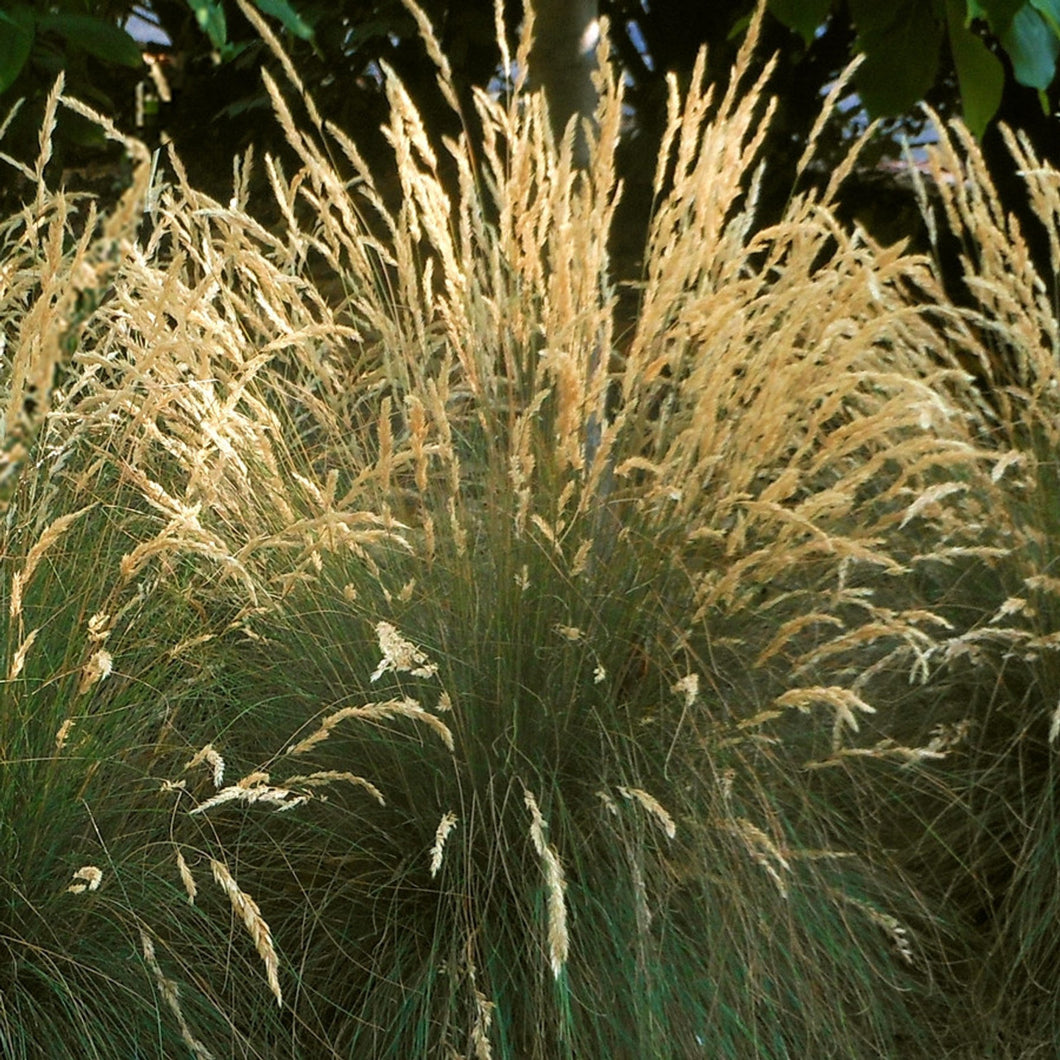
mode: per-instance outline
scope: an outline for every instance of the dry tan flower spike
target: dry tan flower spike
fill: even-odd
[[[236,784],[224,788],[208,799],[191,810],[189,815],[197,815],[225,804],[235,802],[251,805],[259,802],[272,805],[277,811],[287,811],[308,801],[312,797],[307,794],[298,794],[288,789],[275,787],[264,784],[252,784],[248,785]]]
[[[386,805],[385,798],[376,786],[366,779],[348,771],[326,770],[306,775],[299,775],[288,778],[285,783],[290,787],[301,786],[313,787],[326,785],[339,781],[343,781],[361,787],[369,794],[382,806]]]
[[[655,817],[656,821],[666,836],[670,839],[676,838],[676,826],[672,817],[653,795],[642,789],[634,788],[618,787],[618,793],[628,800],[635,801]]]
[[[695,702],[699,694],[699,675],[695,673],[690,673],[680,679],[672,686],[672,690],[675,694],[684,699],[686,708],[690,708]]]
[[[19,646],[13,658],[9,669],[8,678],[9,681],[14,681],[22,671],[27,655],[37,636],[39,629],[32,629]]]
[[[225,765],[223,757],[213,748],[212,744],[207,744],[188,761],[184,764],[183,769],[188,770],[205,763],[211,765],[213,772],[213,781],[215,788],[220,788],[223,781]]]
[[[545,839],[546,824],[533,794],[528,789],[524,795],[524,801],[532,816],[531,836],[535,849],[542,860],[548,891],[548,938],[550,962],[554,977],[558,978],[567,960],[569,949],[565,895],[566,884],[562,865],[555,850]]]
[[[98,649],[92,656],[82,669],[78,690],[79,695],[87,693],[95,684],[109,676],[113,668],[113,659],[109,652],[103,649]]]
[[[430,863],[430,873],[433,880],[442,865],[445,844],[449,835],[458,822],[455,813],[447,812],[442,818],[436,831],[434,843],[430,852],[431,856]]]
[[[76,722],[71,718],[67,718],[63,722],[57,732],[55,738],[55,745],[56,751],[62,751],[67,743],[70,733]]]
[[[97,866],[86,865],[74,872],[73,879],[78,882],[73,883],[66,889],[70,893],[79,894],[88,891],[97,891],[103,879],[103,872]]]
[[[242,921],[255,945],[257,951],[265,965],[268,984],[279,1006],[283,1007],[282,994],[278,978],[278,957],[274,947],[270,928],[264,919],[256,902],[246,893],[242,891],[226,865],[211,858],[211,867],[214,878],[228,896],[233,910]]]
[[[389,670],[400,672],[408,672],[414,676],[431,677],[437,673],[437,666],[429,661],[427,655],[402,636],[396,628],[389,622],[382,621],[377,623],[375,628],[383,658],[369,679],[373,683]]]
[[[189,867],[179,847],[175,847],[175,855],[179,874],[187,895],[189,904],[194,905],[197,892],[197,886]]]
[[[165,976],[158,962],[153,942],[149,935],[141,927],[140,934],[145,962],[153,974],[160,994],[176,1018],[184,1041],[198,1060],[214,1060],[213,1054],[192,1033],[181,1008],[179,998],[179,988],[174,981]]]
[[[390,700],[369,704],[359,707],[345,707],[323,718],[319,729],[286,750],[288,754],[296,755],[306,753],[319,743],[329,738],[333,729],[344,720],[355,718],[367,721],[382,721],[397,717],[408,717],[425,724],[436,732],[451,752],[454,748],[453,733],[439,718],[425,710],[414,700],[406,698],[399,700]]]

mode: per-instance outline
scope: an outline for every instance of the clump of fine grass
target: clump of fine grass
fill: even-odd
[[[172,578],[166,587],[153,578],[122,584],[119,564],[132,524],[118,497],[113,506],[99,500],[35,528],[29,478],[57,512],[73,487],[62,471],[53,477],[25,471],[8,507],[0,604],[4,639],[4,681],[0,719],[0,765],[4,778],[2,811],[4,1006],[0,1029],[5,1055],[103,1056],[137,1052],[155,1040],[160,1055],[178,1048],[187,1026],[161,1017],[148,969],[138,959],[141,938],[159,940],[157,953],[143,942],[144,958],[152,969],[172,962],[168,947],[186,930],[176,915],[178,878],[160,867],[172,858],[168,815],[151,775],[176,733],[201,729],[203,699],[210,696],[210,664],[205,654],[192,666],[170,650],[203,627]],[[180,1020],[195,1023],[199,1034],[231,1037],[229,1007],[192,975],[180,995],[163,993]],[[223,946],[224,932],[209,925],[200,934]]]
[[[1052,927],[1056,914],[1057,828],[1054,761],[1060,687],[1055,640],[1058,581],[1056,577],[1058,412],[1060,337],[1055,275],[1060,263],[1055,221],[1060,213],[1060,175],[1040,161],[1023,136],[1002,130],[1047,239],[1049,263],[1035,262],[1017,219],[1005,212],[978,147],[961,125],[940,129],[939,144],[927,154],[937,193],[937,209],[927,214],[938,242],[947,237],[958,245],[965,295],[962,308],[945,310],[948,327],[970,353],[986,399],[974,417],[979,435],[999,453],[990,484],[979,483],[966,494],[966,519],[996,558],[967,568],[951,606],[967,616],[939,651],[972,729],[959,769],[950,778],[969,814],[948,821],[945,852],[929,841],[926,857],[942,867],[946,887],[974,922],[981,939],[981,954],[972,977],[977,1003],[988,1019],[982,1047],[985,1055],[1023,1055],[1052,1045],[1057,1015],[1054,994],[1044,985],[1060,951],[1060,937]],[[952,722],[955,713],[951,697],[941,696],[924,722]]]
[[[351,142],[323,125],[358,177],[353,197],[318,143],[295,127],[278,85],[268,86],[304,169],[291,179],[266,160],[294,245],[327,262],[343,280],[350,347],[331,352],[334,398],[296,369],[278,424],[311,424],[320,444],[298,474],[323,510],[358,505],[380,517],[375,544],[316,544],[309,566],[273,575],[284,594],[262,650],[250,654],[252,716],[290,733],[276,741],[230,733],[246,758],[254,801],[300,805],[267,829],[283,836],[284,867],[257,873],[283,908],[281,875],[309,872],[281,915],[300,940],[302,985],[339,1048],[392,1056],[450,1048],[503,1055],[634,1054],[713,1048],[730,1055],[883,1051],[923,1033],[933,921],[879,849],[861,843],[847,814],[791,775],[792,767],[874,760],[907,765],[943,752],[859,732],[900,680],[919,673],[949,620],[926,609],[911,569],[926,556],[976,549],[954,497],[997,458],[966,428],[964,375],[938,351],[938,327],[913,299],[932,284],[926,263],[839,227],[826,199],[794,198],[780,224],[754,231],[754,168],[765,99],[740,76],[716,109],[697,77],[687,99],[674,93],[637,322],[626,344],[616,344],[606,234],[617,192],[613,162],[621,89],[605,75],[588,173],[574,174],[569,141],[556,146],[535,98],[479,99],[484,166],[475,170],[466,143],[448,144],[458,176],[452,188],[408,98],[392,79],[390,128],[403,202],[390,213]],[[303,778],[350,774],[365,782],[305,802]],[[352,972],[338,983],[332,973],[336,951]],[[227,216],[225,239],[240,238],[241,219]]]
[[[253,435],[250,417],[215,428],[224,411],[216,396],[231,377],[189,382],[182,396],[166,392],[181,377],[178,344],[143,357],[124,310],[143,254],[134,239],[149,168],[137,145],[128,144],[139,164],[133,188],[114,214],[100,217],[90,203],[39,187],[38,198],[0,227],[3,372],[0,388],[5,426],[0,624],[4,643],[0,713],[2,946],[0,1041],[9,1056],[171,1055],[187,1047],[199,1056],[220,1055],[226,1045],[244,1055],[267,1055],[279,1022],[263,1020],[254,993],[226,993],[225,965],[257,984],[256,954],[225,953],[224,893],[189,908],[187,855],[198,862],[197,835],[185,829],[185,851],[174,845],[171,810],[159,793],[175,756],[219,733],[216,703],[227,694],[216,649],[242,632],[254,609],[245,592],[253,590],[238,558],[196,518],[209,494],[215,445],[230,463],[222,482],[246,468],[239,451]],[[207,584],[230,575],[244,591],[214,598],[209,615],[197,600]],[[47,112],[69,104],[58,84]],[[38,177],[47,165],[49,126],[45,127]]]
[[[68,719],[98,734],[91,829],[85,833],[83,777],[63,750],[29,870],[57,883],[52,902],[97,902],[98,918],[70,924],[69,938],[131,955],[97,1020],[85,1022],[99,966],[87,961],[60,984],[76,1018],[49,1015],[55,1049],[111,1056],[120,1035],[212,1055],[738,1056],[934,1054],[957,1018],[946,970],[950,907],[930,903],[864,823],[887,790],[911,791],[945,750],[904,713],[910,689],[966,632],[930,580],[959,558],[990,559],[1012,542],[982,542],[970,509],[1007,466],[945,341],[975,347],[957,318],[923,308],[924,293],[941,300],[927,262],[840,226],[832,206],[853,154],[822,196],[794,196],[777,225],[755,227],[759,151],[772,106],[748,71],[753,29],[726,96],[715,101],[699,65],[684,97],[673,84],[635,323],[619,335],[607,235],[620,189],[614,169],[623,95],[602,51],[598,109],[584,173],[573,165],[574,130],[555,143],[541,101],[512,76],[507,95],[475,98],[484,142],[434,144],[397,78],[387,77],[399,205],[390,209],[353,142],[307,107],[316,128],[297,129],[281,85],[265,80],[301,169],[263,160],[284,224],[270,232],[247,209],[249,157],[237,165],[232,203],[218,204],[189,187],[177,160],[137,231],[133,202],[146,194],[146,164],[118,222],[73,233],[66,199],[46,195],[7,227],[3,294],[10,471],[7,706],[3,766],[37,775]],[[23,962],[51,952],[20,922],[6,931]],[[34,831],[36,808],[7,807],[11,843]],[[341,281],[342,300],[324,299],[309,280],[323,265]],[[63,891],[84,865],[105,873],[96,891]],[[81,686],[101,707],[71,720],[65,709]],[[25,1053],[33,1023],[12,1018],[3,1031]],[[66,279],[80,276],[92,299],[73,312]],[[12,882],[10,909],[41,908]],[[530,25],[513,64],[525,71]],[[100,541],[105,562],[78,563]],[[43,395],[27,410],[25,378]]]

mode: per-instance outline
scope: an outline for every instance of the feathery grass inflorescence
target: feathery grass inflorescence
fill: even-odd
[[[269,987],[278,1005],[282,1007],[283,1000],[278,973],[279,961],[273,942],[271,930],[262,915],[259,907],[252,897],[241,889],[225,864],[211,859],[211,870],[215,880],[229,898],[233,911],[242,921],[255,946],[256,951],[264,963]]]

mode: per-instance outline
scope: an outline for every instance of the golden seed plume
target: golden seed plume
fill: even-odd
[[[175,856],[179,874],[187,895],[189,905],[194,905],[197,892],[197,884],[185,859],[182,852],[179,847],[175,847]]]
[[[220,788],[223,782],[225,766],[224,759],[211,744],[207,744],[181,767],[186,771],[203,764],[208,765],[212,771],[212,778],[215,788]]]
[[[165,976],[158,961],[153,940],[144,929],[140,928],[142,950],[145,962],[154,976],[159,993],[176,1018],[183,1040],[198,1060],[214,1060],[214,1056],[203,1043],[194,1037],[180,1004],[178,985],[172,980]]]
[[[88,891],[97,891],[103,879],[103,872],[97,866],[85,865],[73,873],[74,882],[67,887],[67,892],[78,894]]]
[[[671,815],[658,801],[654,796],[640,788],[634,788],[618,787],[618,793],[628,800],[637,802],[654,817],[659,827],[670,840],[676,837],[676,825]]]
[[[524,794],[524,801],[531,814],[531,837],[534,847],[542,861],[548,892],[548,943],[550,964],[554,977],[558,978],[567,960],[569,951],[569,939],[567,927],[567,911],[565,898],[566,884],[562,864],[554,847],[549,844],[544,836],[547,826],[534,796],[528,789]]]
[[[279,963],[270,928],[264,919],[256,902],[241,889],[224,863],[211,859],[211,869],[215,880],[228,896],[233,910],[243,923],[255,946],[265,966],[268,984],[278,1006],[282,1007],[283,999],[278,974]]]
[[[441,819],[436,831],[434,843],[430,852],[430,874],[433,879],[436,875],[442,864],[445,845],[449,835],[458,822],[455,813],[447,812]]]

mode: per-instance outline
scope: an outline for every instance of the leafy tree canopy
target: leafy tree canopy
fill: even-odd
[[[1024,129],[1048,158],[1056,124],[1048,117],[1060,46],[1060,0],[765,0],[771,15],[762,36],[762,56],[780,54],[775,82],[781,114],[768,151],[781,169],[786,153],[795,157],[818,111],[822,90],[855,53],[864,55],[855,84],[864,108],[873,116],[908,117],[923,98],[948,115],[959,107],[976,136],[984,137],[997,116]],[[4,140],[7,153],[33,153],[43,101],[59,69],[65,69],[68,90],[129,127],[133,124],[133,88],[146,78],[141,46],[128,31],[133,14],[154,24],[174,55],[174,100],[165,119],[165,127],[202,178],[228,179],[231,153],[252,141],[279,148],[259,68],[274,61],[234,0],[0,0],[0,112],[22,96],[28,101]],[[453,116],[438,94],[416,22],[402,0],[247,0],[279,32],[302,78],[328,119],[362,137],[376,136],[382,115],[379,87],[383,65],[397,70],[435,133],[454,133]],[[600,14],[610,18],[613,52],[629,73],[629,101],[645,136],[658,129],[665,107],[665,71],[687,73],[701,44],[709,46],[709,75],[725,82],[755,0],[596,0]],[[419,0],[449,58],[458,90],[466,94],[494,78],[499,57],[494,40],[494,0]],[[99,130],[67,113],[59,130],[56,165],[65,165],[85,147],[99,148]],[[521,19],[523,0],[503,0],[505,19],[513,34]],[[538,0],[543,19],[552,0]]]
[[[866,56],[858,74],[859,93],[870,114],[894,116],[906,112],[927,95],[943,69],[946,44],[958,80],[965,121],[980,138],[1000,106],[1006,76],[1001,56],[1007,59],[1017,83],[1038,90],[1047,109],[1045,93],[1055,79],[1060,43],[1060,0],[848,0],[845,5],[838,0],[768,0],[769,10],[809,44],[829,19],[846,6],[857,33],[857,48]]]

